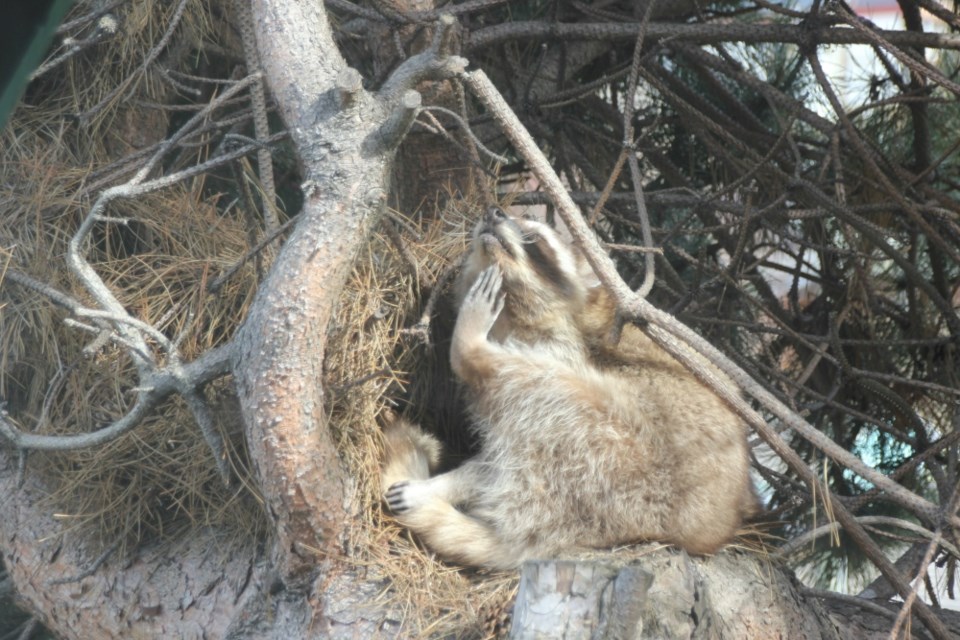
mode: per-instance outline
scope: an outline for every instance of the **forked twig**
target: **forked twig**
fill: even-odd
[[[135,428],[157,404],[172,393],[182,395],[213,455],[224,482],[229,483],[230,471],[223,441],[213,422],[212,414],[202,393],[203,385],[229,372],[233,353],[232,343],[207,351],[193,362],[184,363],[180,351],[180,339],[172,340],[154,326],[131,315],[87,260],[89,236],[96,223],[127,223],[106,214],[108,207],[115,200],[135,197],[170,186],[245,155],[283,136],[278,134],[261,141],[253,141],[184,170],[147,181],[148,176],[168,152],[200,125],[211,112],[259,79],[259,75],[252,75],[231,86],[192,117],[179,130],[158,146],[153,154],[126,183],[106,189],[99,195],[69,242],[67,265],[96,302],[97,308],[87,307],[71,297],[12,269],[6,274],[12,281],[42,294],[77,317],[91,321],[92,325],[67,318],[74,326],[109,338],[125,349],[137,367],[136,399],[124,415],[111,423],[91,432],[67,436],[54,436],[25,432],[14,426],[5,415],[0,415],[0,433],[22,452],[33,449],[64,450],[96,446],[106,443]],[[152,343],[161,349],[163,358],[157,358]]]

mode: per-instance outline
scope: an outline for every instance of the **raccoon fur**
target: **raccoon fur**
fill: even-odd
[[[451,367],[467,391],[471,424],[481,441],[479,453],[452,471],[430,477],[440,444],[408,422],[399,421],[386,431],[387,453],[383,471],[386,501],[398,520],[444,559],[472,566],[513,569],[527,559],[552,557],[574,548],[608,548],[635,541],[654,540],[675,544],[694,554],[712,553],[728,542],[757,502],[750,481],[745,425],[725,403],[635,327],[626,327],[618,346],[605,343],[615,318],[614,305],[577,252],[544,223],[511,218],[494,208],[477,225],[457,286],[460,303],[451,346]]]

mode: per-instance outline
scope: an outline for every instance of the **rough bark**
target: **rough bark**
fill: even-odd
[[[69,521],[57,520],[45,506],[46,488],[30,473],[23,486],[18,489],[16,457],[7,450],[0,450],[0,545],[3,551],[3,560],[16,587],[19,601],[59,638],[94,638],[223,637],[234,618],[253,601],[263,597],[265,559],[252,540],[243,540],[209,529],[194,530],[172,542],[143,546],[126,556],[116,551],[97,567],[94,562],[105,551],[71,529]]]
[[[282,575],[292,575],[311,565],[300,556],[304,548],[324,548],[335,542],[345,519],[344,500],[347,482],[331,438],[326,432],[321,380],[327,323],[356,251],[379,210],[385,191],[384,157],[365,157],[360,148],[371,124],[383,121],[381,108],[361,92],[352,109],[341,109],[335,87],[336,75],[347,66],[334,46],[324,14],[311,4],[256,1],[252,3],[258,43],[268,82],[299,152],[306,180],[305,199],[300,221],[275,262],[238,336],[238,358],[234,369],[251,451],[269,514],[275,524]]]
[[[682,552],[663,550],[628,563],[614,557],[598,560],[567,560],[530,562],[523,567],[510,638],[522,640],[545,638],[616,638],[622,640],[647,638],[674,639],[698,638],[727,639],[790,637],[799,640],[841,639],[824,609],[818,603],[801,600],[789,575],[759,556],[727,552],[711,558],[691,558]]]
[[[854,597],[828,597],[820,601],[817,597],[800,595],[796,578],[765,556],[727,551],[710,558],[690,558],[685,552],[665,549],[632,560],[610,556],[530,562],[523,565],[510,636],[513,640],[611,638],[620,640],[659,639],[666,640],[695,639],[728,640],[783,638],[794,640],[886,640],[901,604],[862,600]],[[960,614],[941,611],[939,615],[951,633],[960,638]],[[928,637],[918,619],[911,625],[916,638]]]

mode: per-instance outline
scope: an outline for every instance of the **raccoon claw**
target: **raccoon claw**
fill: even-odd
[[[409,485],[409,481],[401,481],[395,483],[389,487],[385,495],[385,500],[391,511],[397,514],[402,514],[406,512],[411,508],[406,499],[405,490]]]

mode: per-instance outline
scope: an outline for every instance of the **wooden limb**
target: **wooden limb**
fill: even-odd
[[[523,565],[510,636],[514,640],[541,638],[615,638],[619,640],[701,638],[736,640],[743,638],[814,637],[829,640],[841,639],[817,601],[797,602],[791,579],[758,556],[724,552],[708,558],[690,558],[686,553],[664,549],[644,549],[617,555],[593,554],[561,560],[532,561]],[[751,584],[749,589],[730,586]]]
[[[19,449],[56,450],[69,450],[97,446],[109,442],[136,427],[145,416],[163,399],[175,392],[183,393],[199,387],[228,373],[234,352],[234,347],[232,343],[208,351],[191,363],[158,370],[149,374],[139,382],[145,386],[138,393],[136,401],[126,414],[112,423],[91,432],[68,436],[54,436],[30,433],[16,428],[0,410],[0,434]],[[222,443],[211,444],[215,455],[223,451]],[[219,436],[213,435],[217,440]]]
[[[801,45],[820,44],[869,44],[870,40],[863,34],[849,28],[826,27],[807,24],[784,24],[772,22],[760,24],[743,21],[731,21],[723,23],[686,23],[654,22],[647,29],[647,37],[654,41],[670,38],[684,43],[713,44],[727,42],[795,44]],[[578,40],[628,41],[635,39],[642,26],[639,22],[616,23],[612,22],[590,23],[586,22],[560,23],[545,21],[514,21],[480,29],[471,33],[464,46],[465,51],[472,52],[511,40],[521,40],[529,44],[531,40],[541,39],[573,41]],[[903,47],[920,46],[937,49],[960,49],[960,35],[949,34],[878,30],[876,34],[892,44]]]
[[[368,139],[365,143],[366,153],[375,154],[391,152],[397,148],[408,132],[420,110],[422,98],[419,92],[412,90],[408,90],[404,94],[389,117]]]
[[[458,25],[452,16],[445,15],[440,18],[435,37],[431,45],[425,52],[409,57],[396,68],[380,89],[379,96],[384,102],[391,103],[397,100],[408,90],[413,89],[421,82],[427,80],[440,80],[450,78],[464,71],[468,63],[465,58],[448,55],[451,32]]]
[[[272,154],[269,148],[264,146],[258,149],[257,153],[260,182],[262,186],[260,193],[265,230],[267,235],[276,231],[280,225],[276,205],[276,191],[273,172]],[[260,63],[254,34],[249,0],[234,0],[233,7],[237,20],[246,62],[247,73],[260,75]],[[264,141],[270,136],[264,84],[261,76],[260,80],[251,84],[250,91],[255,137],[258,141]]]

